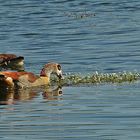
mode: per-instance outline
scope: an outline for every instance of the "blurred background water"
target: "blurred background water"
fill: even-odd
[[[64,73],[80,73],[85,74],[92,73],[96,71],[108,73],[127,71],[139,71],[140,67],[140,29],[140,2],[137,0],[132,1],[130,0],[99,0],[43,0],[0,0],[0,49],[1,53],[12,53],[25,56],[25,64],[26,70],[38,73],[44,64],[51,61],[56,61],[62,64]],[[33,139],[70,140],[111,139],[115,140],[122,139],[139,139],[140,121],[140,105],[139,82],[131,84],[114,85],[109,84],[93,86],[73,87],[62,87],[63,96],[56,96],[52,98],[44,97],[42,92],[36,92],[33,94],[23,92],[22,94],[26,94],[26,97],[14,97],[14,104],[0,106],[0,139]]]

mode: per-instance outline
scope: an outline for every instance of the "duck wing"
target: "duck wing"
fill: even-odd
[[[2,63],[6,61],[10,61],[9,60],[17,58],[17,56],[13,54],[0,54],[0,63]]]
[[[5,72],[0,72],[1,77],[2,75],[6,77],[9,77],[13,79],[13,81],[19,81],[19,80],[21,77],[32,83],[36,81],[39,77],[40,76],[37,76],[34,74],[30,72],[13,72],[3,71]]]
[[[9,68],[14,70],[23,71],[24,69],[24,57],[22,56],[17,56],[13,54],[0,54],[0,65],[1,69],[4,68],[4,69],[8,69]]]

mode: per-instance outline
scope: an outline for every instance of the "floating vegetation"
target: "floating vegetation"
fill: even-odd
[[[55,79],[52,80],[52,84],[54,82],[59,82],[59,84],[63,86],[76,85],[94,84],[107,83],[117,83],[128,82],[132,82],[140,79],[140,74],[138,73],[129,72],[117,73],[100,73],[96,72],[93,74],[89,74],[84,76],[79,74],[69,74],[65,75],[65,78],[63,80],[59,81],[58,81]]]
[[[67,13],[63,13],[68,17],[72,17],[76,19],[81,19],[90,17],[94,17],[95,15],[95,13],[91,13],[86,11],[84,12],[75,12]]]

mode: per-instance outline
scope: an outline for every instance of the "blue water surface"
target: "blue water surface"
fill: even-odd
[[[129,0],[73,0],[1,0],[0,5],[0,53],[12,53],[25,56],[25,66],[27,71],[31,71],[38,74],[43,65],[51,61],[57,62],[62,65],[64,73],[79,73],[84,74],[93,73],[96,71],[104,73],[110,73],[127,71],[134,72],[139,72],[140,66],[140,21],[140,0]],[[8,93],[8,99],[15,98],[14,103],[10,104],[10,102],[3,103],[8,105],[0,105],[0,139],[5,140],[43,139],[58,140],[90,140],[94,139],[101,140],[129,140],[140,139],[139,129],[140,130],[140,92],[139,81],[134,83],[114,84],[92,85],[94,86],[62,87],[63,95],[47,98],[43,96],[44,92],[23,92],[15,97]]]

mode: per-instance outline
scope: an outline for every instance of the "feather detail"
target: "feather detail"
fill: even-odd
[[[0,66],[2,70],[2,68],[5,69],[9,69],[9,68],[13,70],[24,70],[24,57],[20,56],[17,56],[13,54],[0,54]]]
[[[32,87],[37,86],[48,85],[50,82],[50,75],[51,73],[55,73],[58,76],[59,80],[62,76],[60,75],[62,75],[62,71],[58,69],[57,65],[59,64],[55,63],[49,63],[49,65],[45,65],[45,66],[42,70],[41,69],[40,76],[34,74],[30,72],[16,72],[8,71],[0,72],[0,81],[1,85],[9,85],[14,86],[20,88]]]

